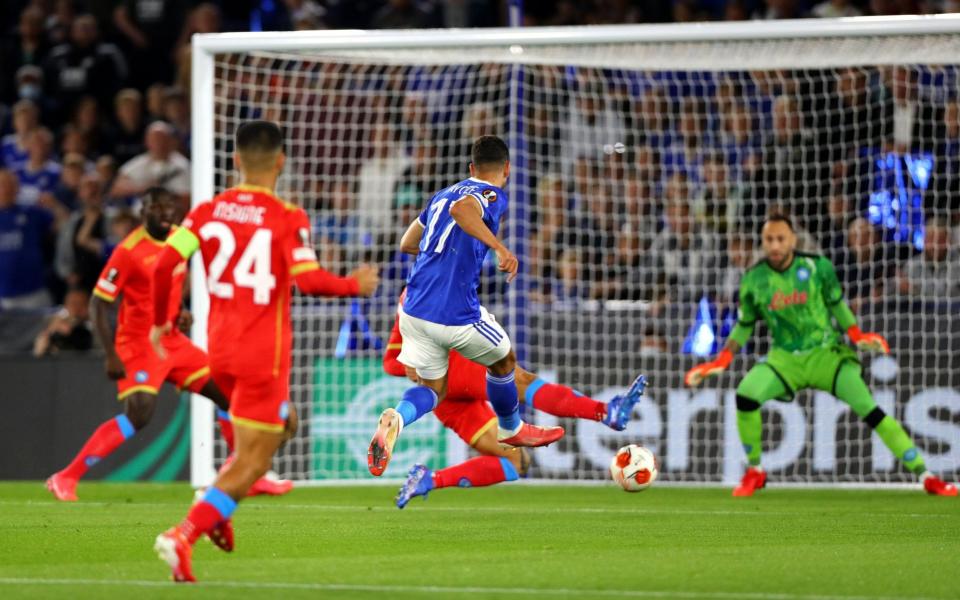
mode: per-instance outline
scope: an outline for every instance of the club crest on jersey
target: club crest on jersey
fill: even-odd
[[[482,192],[482,196],[486,202],[491,203],[497,201],[497,193],[493,190],[489,189]]]
[[[801,268],[797,270],[797,279],[802,282],[808,280],[810,276],[810,271],[805,268]]]
[[[789,294],[785,294],[781,291],[777,290],[775,293],[770,303],[769,308],[774,311],[779,311],[794,305],[803,304],[807,302],[808,296],[807,292],[802,292],[795,290]]]
[[[143,383],[147,381],[149,376],[147,371],[143,370],[138,370],[135,375],[135,381],[138,383]]]

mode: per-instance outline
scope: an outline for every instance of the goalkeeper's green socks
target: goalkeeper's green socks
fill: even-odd
[[[885,415],[881,421],[875,426],[876,433],[891,451],[910,471],[918,475],[924,474],[926,468],[923,459],[913,441],[902,427],[898,421],[889,415]]]
[[[744,450],[747,456],[749,465],[755,467],[760,465],[762,446],[762,419],[760,409],[745,411],[737,410],[737,427]]]

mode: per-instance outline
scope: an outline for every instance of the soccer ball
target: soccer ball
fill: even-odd
[[[625,491],[632,492],[642,491],[651,486],[658,476],[658,466],[656,457],[651,451],[644,447],[636,444],[629,444],[619,449],[611,461],[610,468],[611,476]]]

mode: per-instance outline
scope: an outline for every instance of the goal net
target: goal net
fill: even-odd
[[[930,18],[727,25],[373,33],[367,32],[201,36],[194,40],[194,199],[199,202],[237,182],[231,159],[233,132],[244,119],[265,117],[283,125],[288,163],[278,188],[282,197],[307,209],[323,267],[342,274],[361,261],[380,264],[383,285],[372,299],[355,302],[294,297],[293,399],[302,420],[299,434],[281,451],[274,466],[282,476],[311,481],[368,480],[366,450],[380,410],[395,403],[410,382],[384,374],[380,361],[411,260],[398,251],[398,238],[435,191],[467,177],[470,142],[480,134],[497,134],[509,141],[513,163],[504,239],[520,258],[521,276],[509,286],[489,259],[482,273],[481,300],[505,325],[525,369],[605,402],[643,372],[651,382],[626,432],[615,432],[596,422],[527,413],[538,424],[562,423],[569,433],[559,444],[534,451],[530,478],[546,480],[605,480],[611,455],[621,444],[639,442],[657,453],[665,482],[729,483],[740,478],[745,459],[736,430],[734,387],[769,347],[762,327],[730,370],[696,391],[683,388],[683,372],[721,347],[734,322],[739,277],[760,258],[759,225],[774,210],[793,216],[802,249],[831,258],[862,329],[883,333],[893,346],[890,357],[863,357],[864,375],[880,407],[906,425],[931,469],[953,479],[960,475],[960,229],[960,65],[960,19]],[[764,467],[778,481],[810,484],[907,482],[913,479],[865,425],[827,391],[804,391],[791,403],[769,402],[764,406]],[[404,430],[387,476],[398,479],[416,461],[438,469],[470,456],[467,445],[429,416]],[[212,454],[209,407],[194,408],[194,482],[203,482],[223,457],[222,445]]]

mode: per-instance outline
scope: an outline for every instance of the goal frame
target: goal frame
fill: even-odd
[[[678,43],[795,40],[960,34],[959,15],[936,15],[710,23],[692,24],[585,26],[565,27],[374,31],[356,30],[197,34],[192,37],[191,87],[192,135],[191,205],[195,206],[214,197],[214,70],[216,55],[237,52],[310,52],[321,55],[325,52],[364,50],[474,48],[509,48],[511,53],[522,55],[525,47],[570,46],[628,43]],[[214,447],[214,407],[210,401],[194,393],[191,403],[191,443],[190,482],[195,487],[210,485],[215,478]],[[209,303],[204,270],[195,256],[191,277],[193,323],[192,338],[203,349],[207,344],[207,319]],[[923,48],[892,59],[868,64],[916,64]],[[850,486],[839,482],[830,487]],[[871,487],[887,487],[892,484],[878,484]],[[511,63],[509,56],[500,62]],[[718,484],[704,481],[703,486]]]

